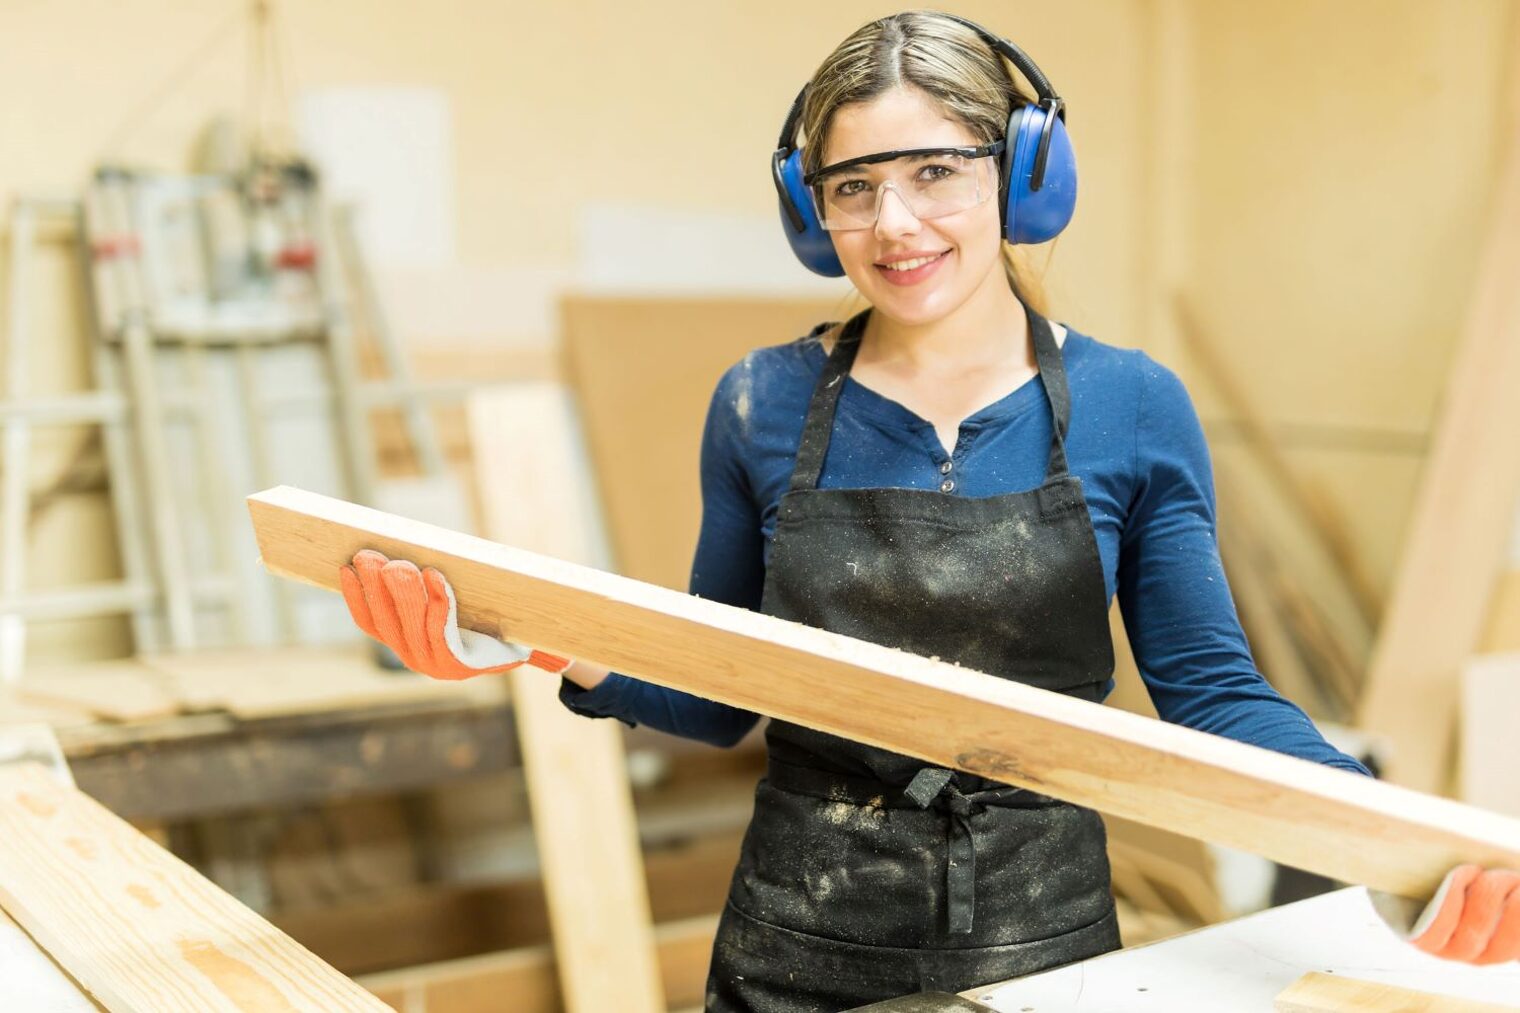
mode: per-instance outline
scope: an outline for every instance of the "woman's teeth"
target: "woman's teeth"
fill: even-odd
[[[886,270],[901,271],[911,270],[929,263],[941,256],[942,254],[934,256],[918,258],[882,265]]]

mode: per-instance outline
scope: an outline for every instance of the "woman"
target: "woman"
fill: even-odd
[[[1197,418],[1178,378],[1140,352],[1117,349],[1044,319],[1004,245],[1050,240],[1071,218],[1076,176],[1059,97],[1017,48],[952,15],[912,11],[869,23],[847,38],[821,66],[789,115],[773,166],[788,237],[806,267],[848,276],[872,307],[843,324],[752,353],[721,378],[702,440],[703,524],[691,579],[691,592],[1095,701],[1113,687],[1107,604],[1117,592],[1139,667],[1162,718],[1364,774],[1364,767],[1327,744],[1300,710],[1277,695],[1254,669],[1217,556],[1210,463]],[[1119,946],[1102,825],[1094,811],[777,720],[766,729],[770,757],[718,934],[707,995],[708,1010],[838,1010],[929,988],[953,992],[1094,955]],[[528,661],[566,675],[561,697],[571,709],[731,746],[755,724],[757,715],[455,629],[451,593],[441,574],[362,552],[343,579],[356,620],[420,671],[453,679]],[[1520,915],[1498,916],[1514,878],[1467,868],[1433,908],[1425,946],[1469,959],[1509,959],[1520,946]],[[1020,93],[1002,58],[1012,61],[1037,88],[1037,102]]]

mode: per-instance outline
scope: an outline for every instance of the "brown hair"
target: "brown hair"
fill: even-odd
[[[980,35],[961,22],[933,10],[900,12],[865,24],[841,42],[816,70],[809,84],[800,120],[806,141],[802,155],[804,172],[821,168],[827,131],[838,108],[848,104],[868,101],[899,86],[914,86],[931,96],[950,117],[964,124],[983,145],[1003,136],[1011,111],[1033,101],[1014,80],[1001,55],[994,51]],[[1043,315],[1048,315],[1043,287],[1031,277],[1009,244],[1001,248],[1005,274],[1016,296]]]

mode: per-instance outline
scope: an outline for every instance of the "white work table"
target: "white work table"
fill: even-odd
[[[9,916],[0,910],[0,997],[5,1001],[0,1008],[35,1013],[97,1013],[101,1008],[88,997]]]
[[[1139,947],[1122,950],[1038,974],[964,993],[1005,1013],[1247,1013],[1272,1011],[1274,997],[1303,974],[1318,971],[1455,997],[1520,1006],[1520,962],[1478,968],[1429,957],[1394,936],[1372,908],[1365,888],[1355,886]]]

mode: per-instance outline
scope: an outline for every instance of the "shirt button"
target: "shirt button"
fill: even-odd
[[[947,460],[940,465],[940,469],[941,474],[947,474],[951,471],[953,466],[951,461]]]
[[[947,493],[953,490],[955,486],[955,482],[951,479],[947,479],[941,483],[940,490]]]

